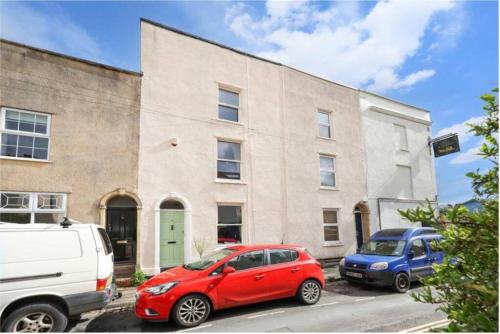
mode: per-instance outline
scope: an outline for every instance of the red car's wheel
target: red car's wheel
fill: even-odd
[[[188,328],[197,326],[206,320],[206,319],[210,313],[210,304],[206,298],[200,295],[189,295],[180,299],[176,304],[173,311],[173,320],[181,327]]]
[[[299,290],[298,295],[299,300],[304,304],[309,305],[315,304],[319,301],[321,294],[321,286],[316,280],[310,279],[302,283]]]

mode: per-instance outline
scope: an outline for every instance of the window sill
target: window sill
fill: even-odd
[[[336,140],[335,138],[331,138],[319,136],[318,136],[315,138],[329,141],[331,141],[335,142]]]
[[[52,161],[48,160],[35,159],[27,158],[21,158],[4,156],[0,156],[0,159],[18,161],[26,161],[30,162],[47,163],[52,163]]]
[[[244,123],[232,121],[218,118],[215,118],[214,120],[221,123],[234,125],[240,126],[244,126]]]
[[[233,184],[246,185],[247,183],[241,180],[237,180],[225,179],[216,178],[214,182],[217,183],[229,184]]]
[[[337,187],[321,186],[320,185],[320,190],[338,191],[339,191],[339,188]]]
[[[340,241],[332,241],[330,242],[324,242],[323,247],[340,247],[344,246],[344,243]]]

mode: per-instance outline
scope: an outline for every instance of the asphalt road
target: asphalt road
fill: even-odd
[[[388,331],[392,332],[404,330],[446,318],[443,313],[435,311],[435,306],[414,301],[409,294],[399,294],[387,289],[364,287],[350,284],[344,281],[330,283],[323,292],[322,297],[318,304],[311,306],[304,306],[293,300],[282,300],[258,304],[214,312],[200,327],[180,331],[185,332],[355,332],[368,331],[375,332]],[[85,314],[79,322],[74,322],[70,324],[69,330],[73,332],[166,332],[180,330],[172,323],[148,323],[135,318],[133,309],[92,312]],[[410,291],[419,290],[418,285]]]

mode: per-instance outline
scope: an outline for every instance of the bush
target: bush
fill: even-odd
[[[133,273],[131,278],[132,282],[132,285],[136,287],[142,285],[146,280],[147,279],[145,273],[141,271],[136,271],[138,272]]]
[[[400,211],[402,216],[412,222],[418,222],[436,227],[444,237],[440,245],[446,255],[442,264],[434,265],[435,275],[422,279],[424,286],[421,291],[412,294],[416,300],[426,303],[437,304],[439,309],[445,312],[451,322],[445,331],[486,332],[498,332],[498,193],[498,103],[494,95],[486,94],[481,97],[486,103],[486,117],[480,125],[471,125],[471,130],[475,135],[485,138],[479,154],[492,163],[492,167],[483,174],[479,170],[467,174],[472,180],[472,187],[476,197],[484,207],[477,212],[469,212],[464,206],[458,205],[451,207],[443,213],[445,224],[441,223],[438,215],[429,203],[426,208],[418,208],[414,210]]]

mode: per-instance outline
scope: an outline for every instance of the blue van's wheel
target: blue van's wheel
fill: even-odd
[[[400,293],[404,293],[408,291],[410,286],[410,281],[409,277],[406,273],[402,272],[399,272],[394,279],[393,288],[395,291]]]

